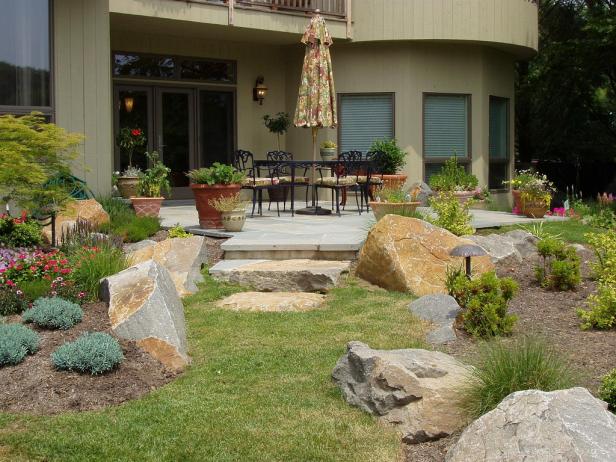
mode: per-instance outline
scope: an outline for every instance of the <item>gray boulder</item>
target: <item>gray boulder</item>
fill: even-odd
[[[522,261],[522,256],[516,247],[513,240],[506,236],[496,234],[492,234],[487,236],[478,235],[468,236],[468,239],[474,242],[485,250],[489,255],[492,261],[496,265],[514,265]]]
[[[504,234],[504,236],[512,240],[513,244],[522,257],[522,258],[526,258],[535,255],[537,251],[536,246],[539,239],[537,237],[526,231],[520,229],[510,231]]]
[[[530,390],[513,393],[504,399],[497,408],[481,417],[469,426],[462,434],[457,444],[449,450],[445,461],[452,462],[482,461],[527,462],[563,461],[568,462],[607,462],[616,460],[616,417],[608,411],[606,403],[595,398],[584,387],[550,392]]]
[[[428,342],[435,344],[441,344],[456,340],[456,334],[453,326],[457,316],[461,309],[455,299],[449,295],[439,294],[434,294],[421,297],[412,302],[409,306],[411,313],[420,318],[431,322],[435,325],[435,329],[428,333],[426,338]]]
[[[152,259],[101,280],[101,299],[108,303],[108,313],[113,331],[119,337],[134,341],[143,349],[168,368],[177,370],[185,367],[188,363],[186,332],[183,306],[173,280],[168,270]]]
[[[408,191],[410,191],[416,188],[421,189],[417,197],[417,201],[421,202],[421,206],[426,207],[428,203],[429,198],[434,194],[432,190],[429,185],[421,181],[419,181],[412,184]]]
[[[347,353],[339,359],[332,374],[333,380],[340,388],[344,397],[348,403],[376,416],[385,423],[393,425],[402,433],[404,441],[412,444],[435,440],[449,435],[463,426],[465,420],[458,406],[460,390],[467,381],[470,370],[451,356],[440,352],[420,349],[385,350],[374,350],[360,342],[350,342],[347,346]]]

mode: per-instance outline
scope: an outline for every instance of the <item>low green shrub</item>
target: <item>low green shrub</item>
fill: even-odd
[[[486,343],[481,349],[471,374],[471,379],[462,392],[462,406],[470,416],[475,419],[492,410],[507,396],[513,392],[532,389],[550,391],[567,388],[574,385],[574,375],[566,362],[555,349],[547,345],[543,341],[526,336],[509,343],[499,340]]]
[[[168,237],[171,238],[187,238],[191,237],[191,234],[185,231],[183,227],[178,223],[173,227],[169,229],[169,232]]]
[[[69,256],[74,268],[70,276],[75,285],[78,289],[86,294],[89,300],[95,300],[99,293],[100,280],[105,277],[115,274],[127,268],[129,264],[126,256],[121,249],[109,244],[104,244],[99,247],[87,248],[83,248]]]
[[[476,176],[468,172],[464,166],[458,164],[456,156],[447,160],[439,172],[432,175],[429,180],[429,185],[432,190],[442,192],[447,191],[451,192],[456,191],[471,191],[478,187],[478,180]]]
[[[602,378],[602,382],[599,391],[599,397],[609,405],[609,409],[612,411],[616,410],[616,369],[614,369]]]
[[[375,168],[376,172],[384,174],[397,174],[404,166],[406,164],[407,154],[397,143],[396,139],[382,139],[374,141],[370,148],[370,152],[383,152],[382,156],[378,157],[376,163]]]
[[[28,354],[32,354],[38,350],[39,338],[37,333],[21,324],[11,323],[13,324],[0,324],[0,366],[20,364]]]
[[[121,347],[116,339],[106,333],[100,332],[84,333],[74,341],[66,343],[58,348],[52,355],[52,361],[55,367],[61,370],[75,371],[95,375],[101,374],[111,370],[122,362],[124,358]]]
[[[24,297],[22,290],[15,286],[15,287],[0,283],[0,316],[6,316],[20,313],[27,308],[27,301]]]
[[[25,322],[30,322],[35,324],[42,328],[67,330],[82,321],[83,316],[83,312],[80,306],[67,300],[57,297],[50,298],[40,298],[35,301],[32,307],[24,312],[22,317]]]
[[[433,224],[445,229],[458,236],[474,234],[475,230],[471,227],[471,216],[469,211],[470,201],[463,204],[450,192],[443,192],[431,197],[429,201],[430,206],[436,214],[436,218],[429,219]]]
[[[498,278],[495,272],[487,272],[476,278],[469,280],[461,269],[448,270],[446,285],[450,295],[454,297],[462,309],[462,319],[465,330],[475,337],[487,338],[511,333],[513,326],[517,320],[516,316],[507,313],[507,305],[518,289],[517,283],[510,278]]]
[[[125,242],[137,242],[148,238],[160,230],[160,222],[158,218],[154,217],[135,217],[127,222],[114,227],[113,232],[121,237]]]
[[[537,246],[538,252],[542,259],[542,264],[535,267],[535,274],[538,281],[545,288],[556,290],[575,290],[580,283],[580,260],[575,250],[572,246],[566,245],[561,239],[554,237],[545,237],[538,242]]]
[[[4,215],[0,214],[0,246],[16,248],[29,248],[38,246],[43,243],[43,238],[40,225],[34,220],[28,217],[24,214],[20,217],[12,217],[8,215]]]

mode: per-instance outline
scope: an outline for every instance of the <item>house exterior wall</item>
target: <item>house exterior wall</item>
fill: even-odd
[[[111,99],[110,40],[108,0],[55,0],[54,4],[54,74],[55,122],[68,131],[82,133],[85,137],[79,148],[81,155],[74,165],[74,174],[85,180],[94,191],[102,194],[110,192],[113,166],[112,113]]]

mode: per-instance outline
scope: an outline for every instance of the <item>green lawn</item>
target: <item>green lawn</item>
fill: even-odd
[[[53,417],[37,417],[0,414],[0,460],[97,461],[394,461],[400,450],[399,437],[392,431],[378,425],[373,418],[346,404],[330,378],[331,371],[350,340],[360,340],[378,348],[421,347],[423,336],[421,325],[408,313],[409,295],[363,289],[352,281],[328,295],[327,309],[304,313],[234,313],[213,308],[213,301],[238,289],[216,283],[208,278],[201,291],[185,303],[193,365],[177,380],[139,400],[99,412],[69,413]]]
[[[542,224],[543,231],[559,235],[566,241],[573,243],[587,243],[584,234],[594,232],[605,232],[605,230],[600,228],[596,228],[586,225],[579,220],[568,220],[564,221],[547,221]],[[530,230],[533,226],[523,226],[518,225],[514,226],[508,226],[497,228],[489,228],[479,230],[479,234],[504,233],[516,229],[525,229]]]

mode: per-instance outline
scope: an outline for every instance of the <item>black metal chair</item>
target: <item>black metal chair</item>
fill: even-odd
[[[366,186],[365,193],[367,208],[369,211],[369,199],[373,200],[371,188],[372,186],[376,189],[382,189],[384,183],[382,178],[378,175],[383,173],[380,171],[381,159],[386,154],[382,151],[368,151],[365,155],[365,160],[370,161],[368,168],[370,172],[370,177],[365,179],[361,178],[357,179],[359,183],[365,182]]]
[[[286,201],[288,193],[288,188],[305,187],[306,189],[305,195],[306,205],[308,204],[309,179],[306,175],[307,169],[304,169],[302,177],[296,175],[293,179],[289,166],[282,164],[279,165],[280,182],[282,183],[283,187],[280,194],[283,200],[283,210],[286,210]],[[276,162],[289,161],[293,161],[293,154],[289,152],[276,150],[267,152],[266,157],[268,161],[275,165]],[[267,191],[270,195],[270,202],[268,206],[268,210],[271,208],[271,191]]]
[[[254,156],[250,151],[242,150],[237,150],[234,156],[233,164],[236,169],[246,175],[241,188],[252,191],[252,208],[251,217],[254,217],[255,208],[258,201],[258,212],[262,217],[262,198],[264,189],[277,189],[282,188],[279,175],[280,165],[274,165],[268,166],[268,176],[261,177],[259,168],[254,165]],[[278,217],[280,215],[279,206],[279,202],[276,201]]]
[[[340,194],[349,188],[358,188],[357,175],[348,174],[358,167],[349,158],[341,155],[336,163],[333,165],[332,172],[335,176],[323,177],[323,169],[318,169],[320,177],[315,180],[316,197],[318,202],[318,188],[330,189],[332,193],[332,210],[334,209],[333,204],[335,199],[335,207],[337,215],[340,216]],[[362,199],[362,203],[360,207],[359,200],[356,195],[356,200],[359,214],[361,215],[363,208],[363,195],[360,195]]]

